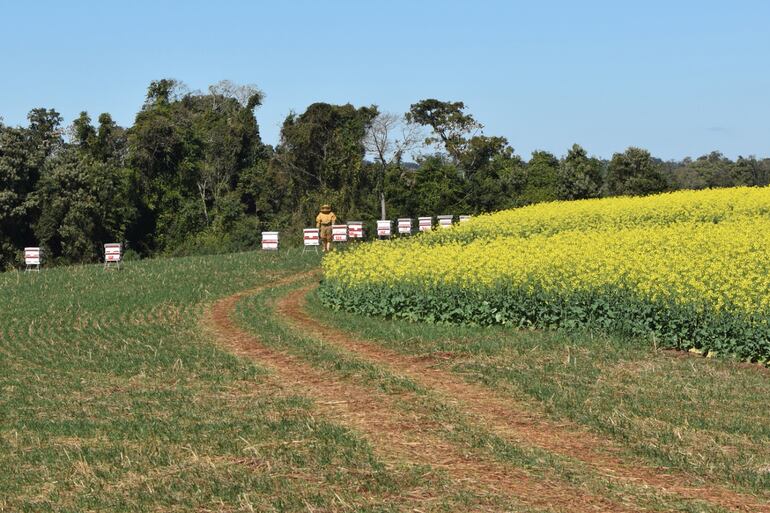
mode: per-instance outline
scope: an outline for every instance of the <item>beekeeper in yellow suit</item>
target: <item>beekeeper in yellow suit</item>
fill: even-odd
[[[333,213],[330,205],[324,204],[321,208],[319,213],[316,218],[316,224],[320,232],[320,238],[323,244],[323,251],[326,252],[331,249],[332,235],[332,226],[337,220],[336,215]]]

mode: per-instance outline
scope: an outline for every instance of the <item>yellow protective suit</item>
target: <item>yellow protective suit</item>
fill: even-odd
[[[325,213],[320,211],[316,218],[316,224],[320,231],[320,239],[324,241],[332,241],[332,225],[337,221],[336,215],[332,212]]]

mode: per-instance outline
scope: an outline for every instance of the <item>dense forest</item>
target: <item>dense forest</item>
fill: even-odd
[[[302,114],[290,113],[283,123],[279,145],[273,147],[262,142],[255,113],[265,97],[259,89],[223,81],[203,92],[187,90],[179,81],[164,79],[150,83],[145,102],[131,127],[119,127],[107,113],[100,114],[95,123],[85,111],[67,128],[59,112],[39,107],[28,114],[28,126],[9,127],[0,122],[0,271],[21,264],[23,246],[42,246],[50,263],[94,262],[100,260],[103,242],[124,242],[128,257],[232,251],[257,247],[262,229],[282,230],[299,241],[301,228],[310,225],[321,202],[332,204],[340,220],[361,220],[372,224],[375,219],[446,214],[473,214],[558,199],[574,199],[618,195],[644,195],[668,190],[769,184],[770,160],[741,156],[734,162],[716,151],[697,158],[663,162],[642,148],[630,147],[607,160],[597,159],[576,143],[562,157],[536,150],[528,161],[521,159],[504,137],[488,135],[462,103],[426,99],[413,104],[405,115],[382,112],[375,106],[312,104]]]

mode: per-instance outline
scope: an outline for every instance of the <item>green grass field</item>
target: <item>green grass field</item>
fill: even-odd
[[[411,355],[450,355],[440,360],[442,365],[470,381],[526,398],[554,418],[567,418],[619,442],[631,453],[645,458],[654,464],[677,468],[699,476],[706,481],[744,488],[752,493],[768,496],[770,485],[770,372],[765,368],[659,350],[648,342],[599,334],[509,330],[504,328],[433,325],[366,318],[343,312],[328,312],[314,295],[308,305],[313,315],[396,351]]]
[[[327,506],[340,500],[378,510],[388,508],[387,496],[402,483],[420,478],[384,469],[373,456],[366,443],[341,426],[313,418],[311,398],[286,394],[259,366],[218,349],[200,331],[199,320],[204,304],[215,298],[269,281],[276,273],[301,271],[317,264],[317,257],[287,259],[257,252],[225,256],[158,260],[126,265],[121,272],[105,272],[98,266],[53,269],[39,274],[3,274],[0,279],[2,341],[0,357],[0,419],[0,511],[305,511],[306,503]],[[369,490],[377,498],[370,500],[354,490]]]
[[[4,273],[0,281],[0,511],[309,511],[770,511],[770,374],[763,370],[714,359],[687,357],[660,351],[641,342],[592,333],[561,333],[434,325],[365,318],[325,309],[310,291],[305,314],[366,346],[412,359],[500,397],[511,397],[554,426],[571,425],[617,448],[604,469],[575,455],[513,438],[480,421],[461,397],[449,397],[393,358],[389,363],[342,346],[334,337],[303,329],[281,312],[280,302],[295,289],[319,281],[315,273],[288,284],[280,279],[319,268],[317,255],[245,253],[127,263],[121,271],[104,271],[98,266],[59,268],[36,273]],[[265,287],[237,301],[232,319],[286,369],[297,368],[317,382],[293,381],[270,363],[229,352],[206,325],[207,312],[216,300],[255,287]],[[671,486],[641,482],[622,475],[621,469],[637,467],[671,478]],[[372,409],[343,410],[353,396]],[[446,464],[441,454],[452,455],[462,464]],[[393,423],[376,421],[382,414],[392,416]],[[703,493],[687,493],[684,483]]]

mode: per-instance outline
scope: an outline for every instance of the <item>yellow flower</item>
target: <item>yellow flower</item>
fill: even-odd
[[[557,293],[622,288],[645,298],[718,311],[726,310],[748,313],[766,312],[770,303],[770,188],[735,188],[729,189],[678,192],[638,198],[626,197],[541,204],[477,217],[451,229],[427,233],[414,238],[360,245],[353,250],[334,254],[324,260],[324,272],[327,279],[349,289],[365,285],[388,286],[401,283],[414,285],[457,286],[467,290],[483,291],[498,285],[539,287]]]

